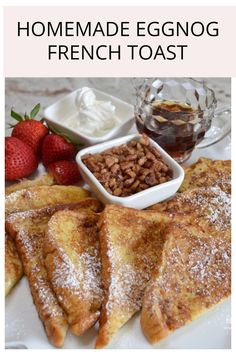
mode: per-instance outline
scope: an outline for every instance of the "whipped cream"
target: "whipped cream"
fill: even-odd
[[[77,109],[77,113],[67,119],[67,124],[78,131],[86,135],[99,137],[104,135],[120,123],[119,119],[116,115],[116,107],[109,101],[105,101],[97,100],[95,93],[91,89],[87,87],[83,87],[77,94],[75,101],[75,105]]]

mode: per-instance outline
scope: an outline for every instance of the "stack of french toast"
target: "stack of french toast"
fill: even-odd
[[[53,179],[47,175],[32,181],[23,181],[6,189],[5,283],[6,295],[10,292],[24,274],[28,280],[33,300],[50,342],[57,347],[62,347],[68,328],[73,334],[80,336],[99,321],[99,327],[95,348],[102,348],[109,345],[117,332],[135,313],[141,310],[141,327],[149,342],[154,344],[166,337],[173,331],[191,321],[229,296],[231,292],[231,161],[223,161],[201,158],[193,165],[185,168],[185,179],[178,193],[170,200],[154,205],[146,210],[137,210],[115,205],[104,206],[85,189],[75,186],[63,186],[55,185]]]

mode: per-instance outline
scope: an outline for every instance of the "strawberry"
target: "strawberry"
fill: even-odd
[[[48,134],[48,130],[46,126],[42,123],[38,121],[34,120],[26,120],[28,121],[23,121],[18,123],[14,128],[12,132],[12,137],[16,137],[24,142],[32,148],[37,155],[39,155],[40,150],[44,137]]]
[[[17,113],[12,110],[10,115],[19,122],[13,127],[12,136],[17,138],[21,140],[32,148],[37,155],[38,156],[41,148],[42,142],[44,138],[49,132],[48,128],[41,122],[34,119],[40,109],[40,103],[34,107],[29,115],[25,114],[23,117]]]
[[[45,137],[43,141],[42,148],[42,160],[43,164],[46,168],[50,163],[63,160],[71,160],[75,157],[76,149],[74,145],[66,140],[64,137],[56,134],[50,134]]]
[[[20,179],[28,176],[34,172],[37,168],[38,164],[37,158],[33,150],[26,144],[19,139],[14,137],[6,137],[5,140],[5,176],[6,180],[10,181]]]
[[[64,161],[59,161],[49,164],[47,168],[48,173],[52,175],[57,184],[67,185],[71,185],[74,184],[80,180],[81,178],[78,168],[77,164],[75,161],[71,161],[63,160]]]

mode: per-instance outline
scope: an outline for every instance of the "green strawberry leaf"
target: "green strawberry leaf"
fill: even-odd
[[[50,132],[57,135],[61,136],[68,142],[72,144],[76,147],[79,148],[81,148],[83,145],[72,139],[71,136],[70,136],[65,133],[60,132],[60,130],[48,124],[48,123],[47,121],[47,126]]]
[[[12,109],[11,110],[11,117],[15,119],[20,122],[21,121],[23,120],[22,116],[16,112]]]
[[[35,118],[38,113],[39,112],[41,107],[40,108],[40,103],[39,103],[31,110],[30,114],[30,118]]]
[[[32,117],[28,117],[30,116],[26,113],[24,115],[24,120],[30,120],[31,118]]]
[[[54,134],[59,135],[63,136],[62,135],[57,128],[53,127],[50,125],[49,125],[48,121],[47,124],[49,131],[53,133]]]

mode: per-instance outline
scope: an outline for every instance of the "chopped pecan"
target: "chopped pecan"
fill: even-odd
[[[122,171],[124,171],[131,168],[133,164],[132,162],[122,162],[120,165]]]
[[[124,183],[124,186],[128,187],[129,186],[133,184],[134,180],[134,178],[128,178],[130,179],[126,179]]]
[[[144,183],[140,184],[140,186],[141,190],[145,190],[145,189],[149,188],[149,185]]]
[[[145,183],[149,185],[149,186],[153,186],[156,185],[158,181],[156,179],[155,174],[151,173],[145,177]]]
[[[117,173],[120,168],[121,167],[117,164],[115,164],[111,167],[111,171],[113,174]]]
[[[143,167],[140,171],[140,176],[144,176],[145,177],[151,172],[150,169],[144,168]]]
[[[127,172],[126,170],[127,176],[128,174],[131,178],[135,178],[136,177],[136,173],[134,171],[130,170],[128,170]]]
[[[120,196],[122,194],[122,190],[120,188],[116,188],[113,192],[114,195],[116,196]]]
[[[90,171],[94,173],[95,172],[99,172],[99,168],[96,164],[91,158],[91,160],[87,159],[85,163],[89,169]]]
[[[143,149],[142,145],[138,142],[137,145],[137,149],[140,151],[144,150]]]
[[[143,158],[141,157],[145,156],[145,153],[142,151],[138,151],[137,154],[138,159]]]
[[[126,161],[132,161],[137,159],[137,154],[131,154],[126,156]]]
[[[109,168],[115,164],[119,161],[116,157],[109,156],[105,158],[105,162],[108,168]]]
[[[134,190],[136,190],[140,183],[140,182],[141,181],[137,180],[131,185],[131,189]]]
[[[112,188],[112,187],[116,186],[117,182],[115,178],[112,178],[109,183],[109,187]]]
[[[144,167],[146,168],[150,168],[152,166],[153,162],[149,160],[145,162]]]
[[[147,160],[146,156],[141,157],[138,161],[138,164],[141,166],[145,165],[144,164]]]
[[[140,144],[141,144],[145,146],[149,146],[150,144],[150,143],[149,139],[147,135],[143,135],[140,139]]]
[[[133,140],[129,142],[128,145],[128,146],[135,147],[136,147],[137,143],[137,141]]]
[[[149,150],[152,154],[156,156],[156,158],[160,158],[161,156],[159,152],[155,147],[151,146],[149,146]]]
[[[153,154],[149,151],[146,153],[146,158],[149,160],[155,161],[156,159],[155,155]]]

